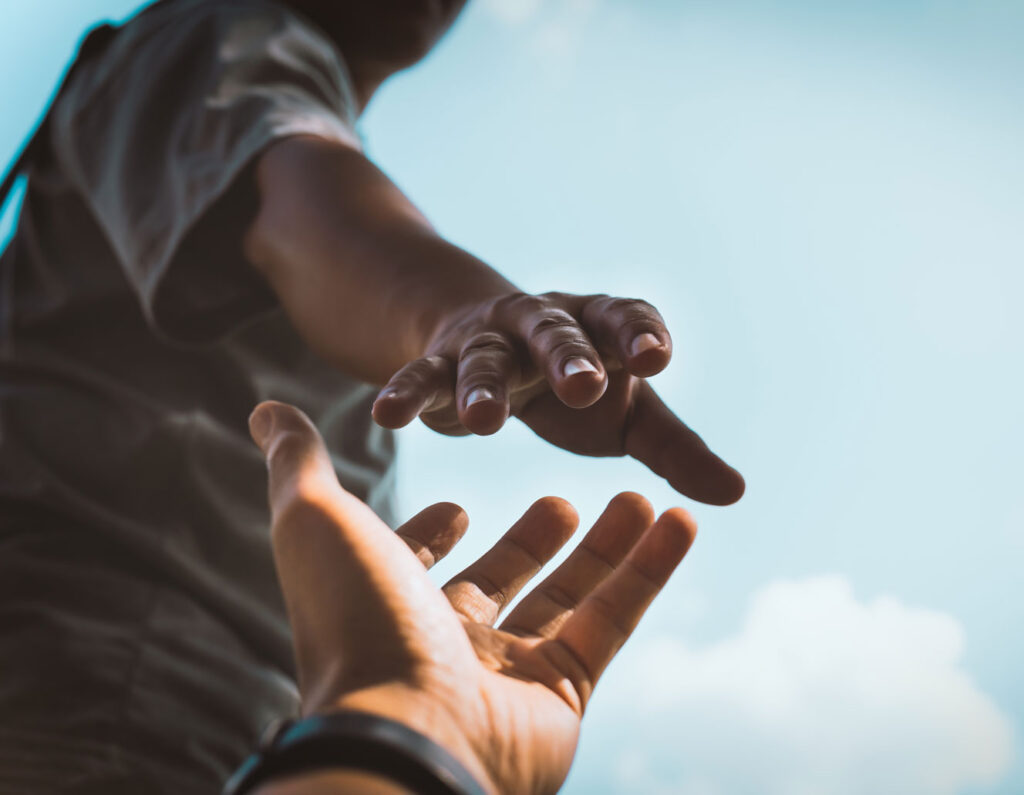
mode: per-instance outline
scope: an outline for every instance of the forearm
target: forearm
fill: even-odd
[[[360,153],[335,143],[307,138],[295,138],[279,143],[265,153],[256,168],[262,206],[245,239],[246,256],[265,275],[300,334],[315,351],[341,369],[372,383],[384,383],[400,366],[420,356],[441,323],[461,307],[515,291],[516,287],[480,260],[441,238],[398,189]]]

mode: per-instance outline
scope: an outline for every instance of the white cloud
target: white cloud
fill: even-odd
[[[939,612],[911,607],[889,597],[859,603],[844,577],[830,576],[772,583],[755,594],[737,635],[696,650],[669,636],[656,636],[628,656],[601,698],[611,696],[603,712],[615,718],[615,737],[597,737],[608,776],[616,778],[615,791],[693,795],[823,795],[902,793],[909,795],[950,795],[971,786],[997,783],[1009,768],[1014,740],[1010,722],[961,668],[964,633],[956,619]]]

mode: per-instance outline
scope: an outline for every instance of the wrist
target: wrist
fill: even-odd
[[[320,714],[344,711],[354,711],[372,714],[398,722],[426,737],[446,750],[490,793],[498,793],[489,770],[468,733],[472,729],[454,715],[439,699],[430,696],[421,690],[404,684],[389,684],[354,691],[316,710]]]
[[[399,719],[360,709],[331,710],[295,720],[282,720],[268,726],[255,752],[244,760],[225,785],[224,795],[252,795],[265,789],[264,795],[296,795],[320,791],[321,781],[330,785],[329,793],[364,792],[361,782],[368,782],[379,795],[403,795],[408,792],[430,795],[494,795],[496,788],[482,784],[483,776],[470,770],[462,760],[471,761],[472,755],[460,759],[430,736],[411,727],[406,719],[409,714],[423,715],[411,704]]]
[[[509,297],[523,294],[521,290],[498,273],[481,262],[479,271],[467,271],[445,289],[443,296],[439,294],[435,296],[437,300],[427,302],[421,308],[419,325],[419,357],[443,352],[445,342],[459,326],[489,318],[493,313],[492,308],[500,301]]]

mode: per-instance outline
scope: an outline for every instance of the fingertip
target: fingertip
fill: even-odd
[[[595,376],[600,374],[600,369],[587,358],[580,356],[576,356],[562,363],[561,372],[563,377],[570,378],[574,376],[586,374]]]
[[[697,492],[690,495],[695,499],[706,504],[718,506],[726,506],[738,502],[743,496],[745,492],[745,480],[739,472],[719,459],[718,466],[713,468],[713,472],[709,467],[709,474],[704,480]]]
[[[431,509],[435,510],[440,514],[447,517],[450,524],[465,530],[469,524],[469,518],[468,514],[463,507],[455,503],[447,501],[441,501],[430,506]]]
[[[468,530],[470,522],[469,515],[462,506],[451,502],[442,502],[436,504],[432,507],[447,528],[445,535],[446,539],[446,552],[465,535]]]
[[[574,506],[565,499],[554,496],[547,496],[539,499],[533,503],[527,512],[556,530],[564,532],[566,537],[571,536],[579,525],[579,516]]]
[[[728,477],[729,483],[727,487],[723,492],[725,501],[721,504],[726,505],[736,503],[744,496],[746,487],[745,480],[741,473],[729,466],[730,473]]]
[[[697,529],[696,523],[688,512],[678,507],[663,512],[629,554],[635,566],[660,588],[667,582],[672,573],[686,555],[695,540]]]
[[[497,395],[489,390],[477,389],[470,393],[460,414],[460,420],[466,429],[474,434],[482,436],[492,435],[502,428],[510,415],[510,406],[507,399],[502,395]],[[482,392],[486,394],[476,394]]]
[[[662,342],[655,333],[647,332],[643,332],[635,336],[631,342],[629,354],[633,357],[636,357],[653,350],[659,350],[664,347]]]
[[[697,534],[697,523],[689,512],[680,507],[674,507],[665,511],[659,518],[657,524],[672,534],[685,553],[693,543]]]
[[[460,505],[450,502],[439,502],[426,507],[397,530],[407,540],[413,538],[430,552],[430,560],[422,560],[428,567],[447,554],[466,533],[469,526],[469,515]]]
[[[625,365],[628,371],[635,376],[644,378],[653,376],[665,369],[671,360],[671,348],[663,343],[651,334],[642,334],[637,339],[644,337],[652,338],[656,344],[638,348],[634,346],[626,360]]]
[[[302,411],[292,405],[272,400],[267,400],[260,403],[254,408],[249,418],[250,435],[266,456],[270,454],[275,439],[282,434],[292,431],[298,431],[305,435],[317,433],[311,421]]]
[[[392,389],[385,389],[380,392],[372,405],[371,414],[376,424],[389,429],[397,429],[408,425],[416,415],[415,412],[410,412],[407,398]]]
[[[649,526],[653,523],[655,516],[654,509],[649,500],[639,493],[629,491],[625,491],[618,494],[610,500],[607,510],[623,511],[640,523]]]
[[[266,453],[266,443],[273,431],[273,401],[263,401],[256,406],[250,414],[248,420],[248,425],[251,437],[262,452]]]
[[[557,395],[562,402],[570,408],[579,409],[589,407],[598,401],[604,394],[608,385],[608,379],[603,367],[599,370],[591,366],[591,369],[581,369],[570,373],[570,369],[563,368],[561,376],[553,385]]]

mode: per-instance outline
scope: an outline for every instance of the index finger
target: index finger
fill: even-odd
[[[647,466],[655,473],[667,480],[671,486],[681,493],[698,501],[715,505],[726,505],[738,501],[744,493],[745,483],[741,474],[711,451],[701,438],[678,418],[660,399],[647,382],[641,381],[638,385],[633,410],[625,435],[625,452]]]

